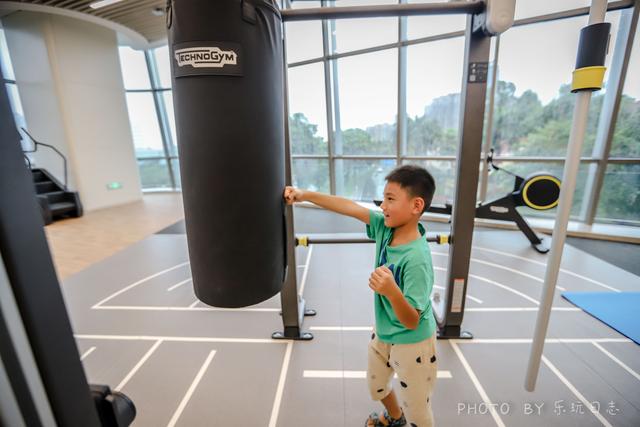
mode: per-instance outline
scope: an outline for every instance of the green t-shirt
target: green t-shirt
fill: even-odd
[[[424,226],[417,224],[421,237],[406,244],[395,246],[389,246],[393,236],[393,229],[384,225],[384,215],[371,209],[370,214],[370,224],[366,226],[367,236],[376,241],[376,253],[375,268],[385,264],[393,273],[395,280],[409,304],[421,312],[418,327],[413,330],[406,328],[398,319],[389,300],[378,293],[374,294],[374,303],[376,323],[376,331],[379,339],[384,342],[402,344],[416,343],[427,339],[434,333],[436,325],[432,310],[430,296],[433,288],[434,276],[430,249],[426,240]]]

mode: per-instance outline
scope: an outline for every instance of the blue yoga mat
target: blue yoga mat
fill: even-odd
[[[635,342],[640,345],[640,292],[565,292],[561,295],[566,299],[586,312]]]

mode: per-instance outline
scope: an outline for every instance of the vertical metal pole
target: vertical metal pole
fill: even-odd
[[[499,53],[500,35],[495,36],[494,55],[494,60],[490,71],[489,95],[486,127],[483,147],[482,152],[482,163],[480,183],[480,189],[479,200],[483,202],[486,198],[488,184],[489,166],[486,161],[493,141],[493,124],[494,102],[496,90],[498,59]]]
[[[479,171],[478,162],[481,152],[489,55],[490,51],[490,38],[481,31],[473,31],[473,16],[469,15],[467,19],[464,66],[461,97],[460,134],[457,155],[457,176],[452,216],[452,242],[449,247],[448,270],[446,300],[434,305],[440,338],[471,338],[471,334],[460,331],[463,318],[474,224]]]
[[[335,132],[332,128],[330,131],[334,132],[334,145],[333,150],[334,156],[343,156],[343,144],[341,128],[340,98],[339,93],[338,68],[338,59],[333,59],[330,63],[331,66],[330,81],[332,92],[333,121]],[[344,160],[335,158],[330,161],[334,162],[335,194],[339,194],[344,195]],[[337,40],[335,32],[336,28],[335,20],[329,20],[330,54],[335,53]]]
[[[576,184],[576,180],[587,122],[591,95],[591,91],[580,91],[576,95],[572,126],[570,134],[560,194],[560,199],[556,216],[550,252],[546,270],[543,288],[525,380],[525,390],[534,392],[545,341],[562,254]],[[604,22],[607,4],[607,0],[592,0],[588,25]]]
[[[402,46],[402,41],[407,40],[407,17],[399,17],[398,32],[398,89],[397,122],[396,161],[397,166],[401,165],[403,157],[406,155],[407,133],[407,110],[406,106],[407,102],[407,46]],[[407,3],[407,0],[400,0],[401,5]]]
[[[336,194],[336,176],[333,155],[335,136],[333,131],[334,127],[333,112],[331,86],[331,73],[330,62],[327,58],[330,50],[329,34],[330,32],[328,20],[322,20],[323,59],[325,96],[327,125],[327,141],[328,145],[327,149],[330,184],[330,194]],[[326,2],[324,0],[321,4],[324,6]]]
[[[637,1],[635,6],[631,9],[622,10],[619,24],[619,28],[608,77],[602,108],[600,115],[597,134],[592,153],[597,162],[589,165],[585,193],[580,216],[587,225],[592,225],[594,222],[607,166],[607,161],[610,152],[627,71],[637,25],[640,5]]]
[[[313,338],[312,334],[300,332],[305,310],[305,304],[303,299],[299,296],[297,286],[296,258],[295,253],[296,248],[294,230],[294,214],[292,205],[285,205],[286,248],[287,262],[283,287],[280,294],[281,298],[282,316],[284,332],[273,332],[272,339],[299,339],[308,340]],[[285,185],[292,186],[292,162],[290,145],[289,128],[288,90],[287,77],[287,67],[285,37],[285,27],[283,23],[283,77],[284,99],[285,171]]]

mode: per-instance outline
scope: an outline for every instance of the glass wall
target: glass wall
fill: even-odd
[[[18,129],[23,127],[26,128],[26,122],[16,82],[12,64],[5,36],[4,30],[0,25],[0,67],[2,74],[2,83],[6,89],[13,113],[15,122]],[[22,147],[25,149],[30,149],[33,147]]]
[[[119,49],[122,73],[135,151],[138,163],[142,188],[146,190],[176,190],[180,188],[175,129],[171,91],[170,65],[167,45],[150,51],[138,51],[125,46]]]
[[[433,203],[443,203],[453,198],[455,186],[455,159],[459,136],[458,129],[466,18],[458,16],[421,17],[323,21],[287,24],[287,52],[305,52],[303,43],[310,45],[309,54],[295,53],[295,59],[289,58],[289,89],[290,129],[293,143],[294,181],[315,189],[328,187],[333,193],[365,201],[381,197],[385,174],[397,165],[411,163],[423,165],[432,172],[439,184]],[[561,178],[570,130],[575,96],[570,93],[571,75],[574,67],[580,29],[587,24],[588,0],[553,1],[521,0],[516,5],[516,25],[492,44],[492,66],[498,71],[495,87],[488,86],[488,99],[493,91],[494,103],[487,103],[486,118],[492,113],[492,130],[487,148],[494,148],[496,165],[525,176],[538,172],[547,172]],[[605,76],[605,88],[593,95],[572,210],[573,219],[586,220],[580,208],[589,198],[585,190],[590,167],[606,168],[597,211],[597,221],[611,221],[633,224],[640,218],[640,178],[639,87],[640,63],[636,37],[622,97],[609,157],[602,160],[593,155],[605,95],[617,89],[608,85],[609,72]],[[503,196],[513,189],[513,176],[496,171],[479,177],[487,182],[484,201]],[[622,15],[629,10],[607,12],[606,19],[612,26],[606,66],[610,70],[614,53]],[[314,2],[314,6],[397,3],[383,0],[355,2]],[[542,212],[521,208],[524,215],[554,216],[555,210]],[[292,1],[292,8],[305,7],[308,2]],[[289,29],[299,35],[295,40],[289,37]],[[403,0],[399,3],[417,3],[425,0]]]
[[[466,18],[461,16],[420,17],[310,21],[285,23],[286,51],[288,63],[289,119],[294,185],[365,201],[380,198],[386,174],[397,165],[411,163],[423,165],[431,171],[439,184],[434,203],[451,201],[455,188],[455,159],[459,135],[458,129]],[[516,25],[492,44],[492,67],[497,68],[497,85],[488,87],[488,98],[493,93],[494,103],[487,103],[486,117],[493,116],[489,147],[495,149],[495,164],[524,176],[544,170],[561,178],[575,99],[569,90],[580,30],[587,22],[584,8],[589,6],[589,0],[552,1],[521,0],[516,3]],[[640,224],[640,87],[635,76],[640,75],[640,48],[636,36],[631,55],[608,157],[600,160],[594,153],[605,95],[618,89],[607,84],[592,98],[572,214],[577,221],[587,219],[579,207],[587,202],[597,203],[597,221]],[[136,150],[144,188],[179,189],[180,184],[167,46],[144,53],[121,48],[123,72]],[[485,200],[503,196],[512,189],[512,177],[499,171],[480,175],[481,185],[486,180]],[[393,0],[291,1],[292,8],[397,3]],[[625,54],[614,50],[624,9],[607,13],[606,21],[612,23],[610,47],[606,65],[610,69],[613,56]],[[602,190],[593,197],[584,190],[592,169],[603,170]],[[522,208],[525,215],[541,214]],[[422,0],[404,0],[400,3],[414,3]]]

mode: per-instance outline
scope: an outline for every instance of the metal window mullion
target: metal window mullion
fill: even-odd
[[[397,116],[396,155],[396,165],[400,167],[402,160],[402,156],[406,153],[407,133],[407,115],[406,111],[407,91],[407,47],[400,44],[407,39],[407,17],[398,17],[398,73]],[[407,0],[400,0],[399,4],[407,3]]]
[[[333,111],[331,91],[331,72],[329,60],[327,58],[329,50],[329,41],[328,37],[329,29],[327,20],[322,20],[321,24],[322,26],[323,60],[326,113],[327,133],[327,149],[330,185],[329,190],[331,194],[336,194],[335,175],[335,167],[333,157],[334,136],[333,131],[334,124],[333,119]],[[323,6],[327,3],[323,0],[320,4]]]
[[[332,153],[333,157],[332,161],[334,169],[334,194],[338,194],[339,190],[342,192],[342,182],[340,188],[337,184],[337,177],[343,180],[344,176],[344,165],[341,160],[335,158],[336,155],[339,156],[343,154],[343,150],[341,125],[340,102],[339,92],[338,69],[337,59],[331,60],[329,58],[335,51],[336,42],[335,27],[335,20],[329,20],[327,23],[327,36],[326,45],[329,52],[324,52],[330,65],[329,84],[329,91],[332,109],[333,128],[331,130],[335,129],[333,141]]]
[[[164,108],[163,100],[159,100],[160,94],[158,90],[159,84],[158,75],[154,60],[150,51],[145,50],[144,53],[152,88],[152,92],[158,124],[160,128],[164,154],[165,154],[164,158],[167,163],[168,170],[170,178],[171,186],[173,190],[177,189],[176,182],[171,162],[167,143],[170,137],[166,120],[166,114],[163,114]]]
[[[638,20],[639,6],[636,2],[636,6],[632,9],[623,10],[621,14],[616,45],[613,53],[607,86],[600,115],[596,137],[591,157],[597,159],[597,163],[590,165],[585,187],[585,197],[582,204],[580,216],[585,223],[590,225],[594,223],[607,167],[620,106],[620,102],[624,86]],[[609,90],[609,83],[613,84]]]
[[[493,119],[495,95],[496,91],[498,61],[499,53],[500,35],[495,36],[494,57],[492,71],[490,76],[489,91],[490,89],[487,115],[487,120],[485,132],[485,138],[482,153],[482,171],[480,177],[480,191],[479,200],[483,202],[486,198],[488,184],[489,166],[486,160],[488,157],[493,141]]]

